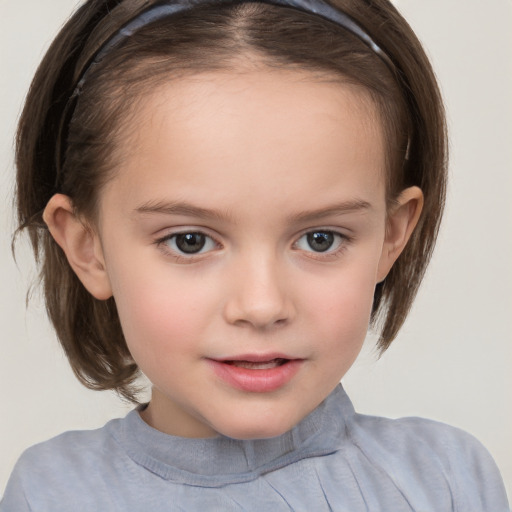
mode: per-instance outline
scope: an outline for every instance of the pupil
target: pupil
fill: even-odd
[[[205,236],[199,233],[188,233],[184,234],[176,235],[176,244],[179,249],[183,252],[189,254],[197,253],[204,247],[205,243]]]
[[[329,232],[315,232],[307,234],[307,238],[308,244],[314,251],[319,252],[324,252],[332,246],[334,242],[334,235]]]

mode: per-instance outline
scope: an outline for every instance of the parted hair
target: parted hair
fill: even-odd
[[[70,196],[76,214],[94,223],[100,189],[115,174],[123,155],[123,142],[130,134],[131,119],[139,100],[173,77],[205,71],[236,69],[247,55],[256,55],[269,66],[318,72],[365,89],[375,105],[386,141],[386,193],[390,205],[403,189],[416,184],[424,193],[424,208],[411,239],[384,281],[376,286],[371,323],[379,335],[378,347],[384,352],[396,336],[409,311],[434,248],[444,205],[446,187],[447,139],[443,104],[433,71],[421,44],[405,20],[388,0],[329,0],[331,4],[353,18],[386,53],[394,65],[387,64],[357,37],[333,23],[299,10],[255,2],[220,4],[198,7],[150,24],[110,51],[87,75],[81,94],[69,114],[70,102],[80,71],[107,39],[136,14],[156,0],[89,0],[76,10],[50,46],[33,79],[19,123],[16,142],[17,185],[16,190],[18,232],[27,230],[38,262],[47,311],[75,374],[90,389],[115,389],[122,397],[137,402],[136,383],[139,371],[126,346],[114,299],[98,300],[88,293],[72,270],[64,254],[50,234],[42,218],[44,207],[55,192]]]

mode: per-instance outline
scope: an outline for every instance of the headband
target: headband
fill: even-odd
[[[150,24],[181,12],[185,12],[197,7],[203,6],[224,5],[253,2],[293,8],[303,12],[315,15],[332,22],[345,29],[357,37],[375,53],[387,66],[394,73],[396,68],[389,56],[382,50],[365,30],[348,15],[335,8],[323,0],[160,0],[141,11],[128,21],[117,31],[113,33],[83,66],[81,70],[76,71],[78,76],[73,91],[64,108],[57,139],[57,169],[55,185],[57,189],[60,178],[60,171],[64,155],[66,133],[75,108],[76,102],[91,70],[102,61],[108,53],[139,30]]]
[[[144,27],[154,22],[191,9],[199,6],[229,4],[237,3],[231,0],[161,0],[141,12],[123,26],[120,30],[113,34],[93,56],[86,65],[80,76],[73,93],[72,97],[79,95],[86,80],[89,71],[100,62],[110,51]],[[357,37],[363,42],[393,70],[394,66],[390,58],[375,42],[366,31],[349,16],[322,0],[238,0],[239,3],[257,2],[292,8],[308,13],[313,14],[335,23],[348,31]]]

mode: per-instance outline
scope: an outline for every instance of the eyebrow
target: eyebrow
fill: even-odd
[[[347,201],[334,205],[319,209],[304,211],[291,215],[288,219],[289,221],[300,222],[320,220],[327,217],[367,211],[371,209],[372,205],[368,202],[363,200],[354,200],[350,201]]]
[[[161,201],[159,202],[148,202],[136,208],[135,212],[141,214],[179,215],[197,218],[205,220],[212,219],[223,221],[233,220],[233,216],[228,210],[220,211],[197,206],[184,202],[169,202]],[[287,220],[290,222],[303,222],[319,220],[327,217],[367,211],[373,208],[369,202],[362,200],[352,200],[318,209],[303,211],[290,215]]]
[[[214,219],[223,221],[231,219],[232,215],[227,211],[220,211],[197,206],[184,202],[162,202],[148,202],[136,208],[135,212],[142,214],[183,215],[181,216],[193,217],[205,220],[210,219]]]

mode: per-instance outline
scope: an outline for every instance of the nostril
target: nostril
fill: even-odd
[[[243,326],[250,326],[260,329],[282,327],[288,324],[293,314],[294,308],[289,296],[289,290],[283,275],[279,272],[280,267],[276,261],[265,258],[257,258],[253,257],[249,265],[244,259],[242,265],[232,273],[233,279],[227,295],[224,307],[225,318],[229,324]]]

